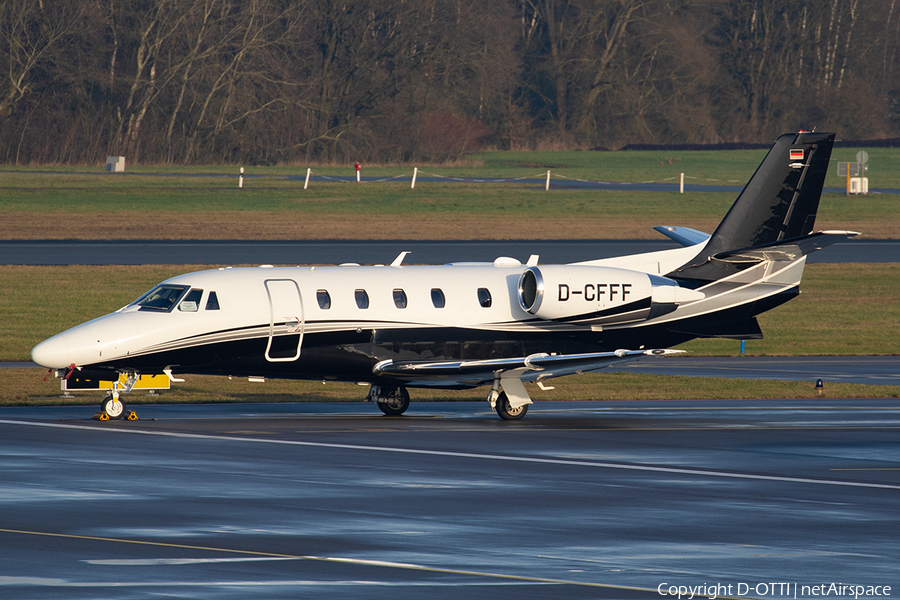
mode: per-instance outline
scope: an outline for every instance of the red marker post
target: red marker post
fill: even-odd
[[[355,165],[356,175],[356,179],[359,184],[360,180],[360,163],[356,161]]]

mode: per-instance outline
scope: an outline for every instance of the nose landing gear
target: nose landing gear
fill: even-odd
[[[117,420],[123,418],[128,421],[136,421],[139,419],[137,413],[132,410],[126,411],[124,403],[112,394],[105,396],[101,404],[101,411],[94,414],[94,419],[102,421],[108,421],[112,419]]]
[[[125,413],[125,404],[120,400],[118,392],[115,391],[105,396],[101,403],[101,411],[107,415],[108,419],[121,419]]]
[[[137,420],[137,415],[132,410],[126,414],[126,408],[124,403],[120,398],[120,393],[127,393],[132,390],[139,379],[139,374],[135,372],[127,373],[127,378],[123,385],[118,381],[113,381],[113,388],[111,392],[105,396],[101,402],[101,410],[96,418],[100,420],[120,419],[124,417],[129,421]]]

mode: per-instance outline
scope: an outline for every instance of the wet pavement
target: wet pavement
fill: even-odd
[[[896,510],[900,502],[900,400],[784,400],[537,403],[522,422],[503,422],[482,403],[414,403],[403,418],[384,418],[371,403],[138,406],[139,422],[95,422],[90,407],[0,407],[0,598],[294,597],[339,598],[660,598],[679,587],[720,585],[718,596],[746,597],[817,597],[811,586],[832,584],[900,587]]]

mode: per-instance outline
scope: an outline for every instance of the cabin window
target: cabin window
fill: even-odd
[[[317,290],[316,296],[319,307],[323,310],[327,310],[331,308],[331,300],[329,292],[326,290],[319,289],[321,290]]]
[[[393,298],[395,306],[399,309],[405,309],[407,306],[407,297],[405,291],[402,289],[393,289]]]
[[[442,290],[438,288],[433,288],[431,291],[431,296],[432,302],[435,308],[445,308],[445,298],[444,294]]]
[[[199,308],[199,304],[203,294],[203,289],[192,289],[178,305],[178,310],[182,312],[198,312]]]
[[[481,307],[487,308],[491,306],[492,302],[491,294],[487,288],[478,288],[477,293],[479,303]]]
[[[169,312],[176,306],[181,298],[189,288],[189,286],[183,285],[159,285],[131,304],[138,305],[141,310],[164,312]]]
[[[219,310],[220,308],[216,292],[212,290],[209,294],[205,308],[205,310]]]
[[[368,295],[366,291],[362,289],[356,289],[355,292],[355,298],[357,306],[361,309],[367,309],[369,306],[369,299]]]

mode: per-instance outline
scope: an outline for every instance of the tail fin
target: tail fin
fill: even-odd
[[[672,278],[713,281],[742,269],[741,263],[714,259],[726,255],[732,255],[739,251],[807,236],[813,228],[835,137],[834,133],[799,133],[780,136],[702,250],[694,259],[668,275]]]

